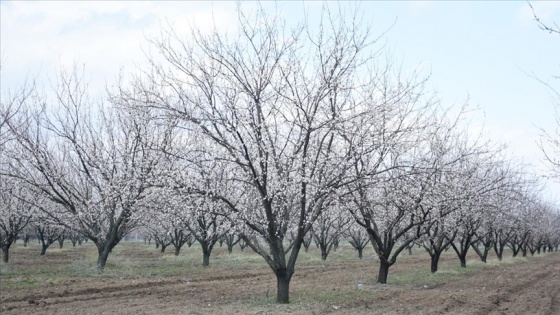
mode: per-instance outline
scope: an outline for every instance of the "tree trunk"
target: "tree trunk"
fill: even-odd
[[[161,247],[160,252],[163,253],[164,253],[166,248],[168,245],[161,243]]]
[[[210,260],[210,252],[206,251],[203,251],[203,266],[205,267],[209,266]]]
[[[471,246],[475,251],[480,258],[483,263],[486,263],[487,261],[488,253],[492,246],[493,245],[489,242],[481,242],[483,246],[483,250],[481,251],[478,247],[477,245],[473,244]]]
[[[412,255],[412,247],[408,247],[408,255]]]
[[[175,246],[175,248],[174,255],[177,256],[178,256],[180,252],[181,246]]]
[[[46,254],[46,251],[49,246],[49,245],[42,244],[41,249],[40,255],[43,256]]]
[[[9,259],[9,246],[2,246],[3,261],[4,263],[8,263]]]
[[[384,284],[388,283],[387,282],[388,273],[390,265],[388,262],[383,259],[381,259],[379,269],[379,271],[377,283]]]
[[[466,268],[466,255],[461,255],[459,256],[460,262],[461,267]]]
[[[327,247],[322,244],[320,244],[321,254],[321,259],[324,261],[326,261],[328,254]]]
[[[280,269],[275,272],[277,279],[277,303],[285,304],[289,303],[289,288],[291,277],[293,273],[287,272],[287,270],[285,269]]]
[[[234,244],[227,244],[227,249],[229,254],[231,254],[233,250]]]
[[[439,260],[440,256],[440,253],[436,253],[433,255],[431,255],[431,271],[432,273],[436,273],[438,269]]]
[[[110,249],[106,248],[99,253],[97,264],[97,268],[98,272],[102,273],[105,267],[110,251]]]
[[[469,248],[473,246],[470,245],[470,238],[466,238],[459,243],[459,249],[454,243],[450,243],[453,249],[456,253],[459,258],[461,267],[466,268],[466,258]]]
[[[518,254],[520,250],[520,246],[516,246],[514,245],[511,247],[512,251],[512,257],[516,257]]]
[[[494,250],[499,261],[502,261],[503,254],[503,250],[505,246],[505,243],[504,245],[496,243],[495,243],[493,247],[494,247]]]
[[[61,239],[58,240],[59,246],[59,248],[62,249],[63,247],[64,239],[61,240]]]

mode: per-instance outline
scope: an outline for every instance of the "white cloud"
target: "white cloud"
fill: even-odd
[[[28,75],[35,76],[40,71],[51,75],[57,71],[60,66],[69,66],[77,61],[86,65],[86,70],[92,74],[92,85],[99,88],[103,86],[105,79],[112,81],[122,67],[130,67],[144,61],[142,49],[148,45],[145,37],[156,36],[159,32],[161,23],[170,22],[179,34],[187,32],[192,24],[206,32],[214,27],[220,28],[231,24],[231,20],[235,18],[235,3],[225,2],[215,4],[199,2],[112,2],[77,2],[1,2],[1,43],[4,77],[10,77],[9,83],[18,84]]]

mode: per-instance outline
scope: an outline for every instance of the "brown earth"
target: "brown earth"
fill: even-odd
[[[210,268],[203,268],[197,263],[200,255],[194,247],[184,251],[179,258],[159,253],[155,248],[138,243],[121,244],[121,250],[114,254],[114,265],[108,265],[108,271],[102,275],[96,275],[91,268],[95,261],[94,248],[89,244],[80,248],[50,249],[46,257],[37,257],[34,247],[15,246],[11,256],[12,262],[2,266],[0,281],[0,314],[286,314],[322,314],[329,313],[352,314],[560,314],[560,255],[556,253],[541,254],[533,258],[506,259],[503,263],[491,258],[488,264],[477,263],[477,256],[471,256],[467,270],[456,266],[459,262],[451,251],[444,255],[439,274],[432,276],[429,272],[429,257],[419,249],[411,256],[404,254],[390,270],[388,286],[375,284],[376,262],[370,257],[360,260],[355,257],[350,247],[341,248],[324,262],[316,258],[320,254],[314,249],[309,254],[303,253],[291,286],[291,305],[278,305],[274,303],[275,279],[271,271],[254,254],[247,251],[228,255],[224,249],[216,248]],[[147,270],[153,270],[151,274],[143,273]]]

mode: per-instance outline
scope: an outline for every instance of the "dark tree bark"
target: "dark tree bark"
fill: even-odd
[[[174,247],[175,248],[174,255],[178,256],[183,245],[188,242],[188,239],[193,237],[186,230],[182,229],[174,228],[172,233],[171,234],[170,242]]]
[[[518,252],[523,252],[523,249],[527,240],[529,233],[530,232],[526,231],[521,233],[516,233],[511,237],[507,243],[507,246],[511,248],[512,252],[512,256],[515,257],[520,253]],[[524,254],[523,258],[524,257],[526,256],[526,248]]]
[[[501,261],[503,258],[503,252],[505,247],[505,243],[499,242],[494,242],[494,243],[493,247],[496,255],[499,261]]]
[[[239,235],[229,233],[231,234],[228,234],[224,235],[222,239],[223,239],[227,246],[228,253],[231,254],[235,245],[240,242],[241,239]]]
[[[314,228],[311,232],[316,244],[317,244],[321,251],[321,258],[324,262],[326,260],[334,244],[334,240],[336,235],[329,229],[333,227],[326,227],[322,226],[322,227],[318,229]]]
[[[41,246],[41,250],[40,255],[43,256],[46,254],[46,250],[48,249],[49,245],[43,244]]]
[[[361,230],[353,230],[347,233],[347,235],[350,239],[349,238],[349,242],[354,249],[358,251],[358,255],[359,259],[362,259],[363,255],[363,250],[367,245],[370,241],[370,240],[366,232],[365,232],[360,229]]]
[[[24,233],[23,237],[24,247],[27,247],[30,237],[30,234],[28,233]]]
[[[60,235],[59,236],[57,239],[57,240],[59,244],[59,248],[61,249],[63,248],[63,244],[66,236],[65,237],[64,233]]]
[[[460,234],[459,239],[458,237],[450,244],[453,249],[457,255],[460,261],[460,266],[466,269],[466,257],[469,250],[474,242],[473,239],[475,234],[474,233],[475,229],[468,228]]]
[[[36,234],[39,241],[41,245],[41,250],[40,255],[42,256],[46,254],[46,251],[50,245],[57,241],[61,233],[64,233],[63,229],[47,225],[37,224],[35,227]]]
[[[244,251],[245,247],[247,247],[248,246],[246,242],[242,239],[239,243],[240,249],[242,251]]]
[[[9,249],[11,245],[12,244],[4,244],[6,245],[2,245],[2,249],[3,259],[2,259],[4,263],[8,263],[9,259]]]
[[[487,234],[480,238],[479,238],[478,242],[474,242],[470,245],[480,258],[483,263],[486,263],[489,251],[491,250],[495,242],[492,236],[492,234]],[[482,251],[479,247],[479,245],[482,245]]]
[[[311,233],[309,233],[304,237],[303,242],[304,251],[307,253],[311,244],[313,240],[313,236],[312,238]]]
[[[457,234],[456,230],[450,235],[448,236],[444,233],[440,233],[440,226],[434,226],[430,233],[435,235],[431,237],[426,241],[424,241],[423,246],[426,251],[427,251],[431,258],[431,263],[430,268],[432,273],[436,273],[438,270],[439,260],[441,256],[445,249],[449,247],[454,240]]]
[[[280,270],[275,272],[277,279],[277,303],[280,303],[285,304],[289,303],[289,293],[290,281],[293,274],[293,271],[287,270]]]

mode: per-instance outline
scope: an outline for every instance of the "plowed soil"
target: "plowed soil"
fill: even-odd
[[[89,244],[74,248],[50,249],[45,257],[38,257],[37,246],[24,247],[17,243],[12,251],[10,263],[1,265],[0,290],[0,314],[322,314],[329,313],[352,314],[560,314],[560,253],[549,253],[527,258],[505,259],[502,263],[491,257],[487,264],[480,263],[477,256],[470,256],[469,265],[466,269],[458,267],[458,260],[451,250],[443,256],[439,273],[434,276],[429,273],[429,257],[418,248],[411,257],[405,253],[390,270],[388,285],[374,284],[378,265],[370,254],[362,260],[356,258],[350,247],[341,247],[324,262],[315,248],[302,255],[291,285],[291,303],[287,305],[275,305],[275,277],[261,259],[247,250],[240,252],[238,248],[229,256],[223,247],[215,250],[210,267],[204,268],[197,262],[201,255],[195,247],[184,250],[179,257],[173,257],[171,248],[164,254],[143,243],[120,244],[120,249],[113,254],[113,262],[102,275],[96,274],[92,267],[95,263],[95,249]]]

